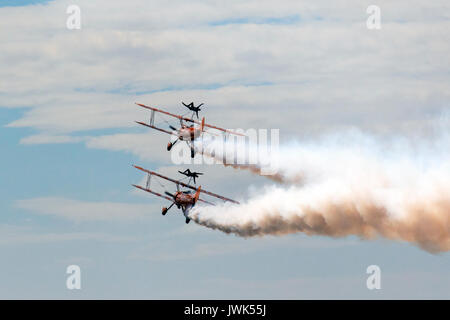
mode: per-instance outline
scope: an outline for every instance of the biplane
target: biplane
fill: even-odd
[[[239,205],[239,202],[205,190],[203,190],[200,185],[198,188],[187,183],[167,177],[156,172],[151,171],[135,165],[132,166],[148,174],[147,175],[146,187],[144,187],[132,184],[137,188],[172,202],[170,206],[162,208],[162,215],[165,215],[174,205],[179,209],[181,209],[186,219],[186,223],[190,223],[190,219],[188,215],[190,210],[195,206],[198,201],[210,205],[215,205],[212,203],[200,198],[201,194],[205,194],[222,200],[226,202],[231,202]],[[177,192],[173,193],[166,191],[162,194],[150,189],[151,179],[153,177],[158,177],[175,184]],[[185,190],[179,188],[184,186]]]
[[[167,142],[167,151],[170,151],[177,141],[185,141],[191,149],[191,158],[194,158],[195,154],[195,150],[194,141],[203,134],[207,128],[219,130],[227,134],[239,135],[240,136],[246,136],[240,133],[229,130],[205,123],[205,119],[203,116],[202,121],[193,120],[193,116],[190,118],[170,113],[166,111],[138,103],[135,103],[139,106],[151,110],[151,116],[148,124],[140,121],[135,122],[139,124],[161,132],[176,136],[176,140]],[[169,128],[174,131],[171,131],[155,126],[155,113],[166,115],[179,119],[181,127],[177,128],[169,124]],[[192,123],[189,125],[185,123],[185,122]]]

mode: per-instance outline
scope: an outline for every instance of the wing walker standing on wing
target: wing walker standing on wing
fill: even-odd
[[[215,205],[208,201],[201,199],[200,198],[201,193],[232,203],[239,204],[239,202],[202,189],[201,186],[197,188],[189,184],[184,183],[178,180],[172,179],[156,172],[151,171],[138,166],[132,165],[137,169],[147,173],[147,182],[145,187],[134,185],[133,186],[137,188],[172,202],[171,206],[162,208],[162,214],[165,215],[175,204],[179,210],[180,208],[186,218],[186,223],[189,223],[190,219],[188,216],[189,211],[195,206],[198,201],[211,205]],[[174,193],[167,191],[161,194],[150,189],[151,177],[158,177],[175,184],[177,191]],[[180,186],[191,190],[180,190]]]
[[[185,141],[191,149],[191,158],[194,158],[195,152],[194,141],[204,133],[208,129],[215,129],[223,132],[229,134],[244,136],[243,134],[229,130],[205,123],[205,118],[203,117],[201,122],[193,119],[194,113],[198,115],[198,110],[193,112],[192,117],[190,118],[174,114],[152,107],[137,103],[135,103],[139,106],[146,109],[151,110],[150,120],[148,124],[137,120],[136,123],[167,134],[176,136],[176,140],[167,144],[167,149],[169,152],[178,141]],[[179,129],[169,124],[169,128],[174,131],[169,131],[165,129],[155,126],[155,114],[157,113],[167,115],[179,119],[180,123]],[[184,123],[189,121],[192,125],[188,125]],[[196,128],[195,124],[199,125]]]
[[[134,185],[132,186],[172,202],[169,207],[162,207],[162,214],[165,215],[174,205],[179,209],[181,209],[186,219],[186,223],[189,223],[190,219],[188,215],[190,210],[195,206],[197,202],[202,202],[211,205],[215,205],[199,197],[203,194],[217,198],[227,202],[239,204],[239,202],[202,189],[201,186],[196,187],[196,178],[204,174],[197,172],[191,172],[189,168],[184,171],[177,171],[181,174],[185,175],[189,179],[187,183],[167,177],[163,175],[143,168],[138,166],[133,166],[137,169],[147,173],[147,181],[145,187]],[[168,152],[179,141],[185,141],[191,149],[191,157],[195,157],[194,141],[204,133],[207,128],[214,129],[230,134],[243,136],[245,135],[205,123],[205,118],[203,117],[201,122],[193,119],[195,114],[198,120],[198,114],[203,103],[195,107],[193,101],[188,105],[182,102],[185,107],[192,111],[192,116],[189,118],[183,116],[170,113],[159,109],[136,103],[139,106],[151,111],[150,120],[148,124],[143,122],[136,121],[137,123],[155,130],[176,136],[176,140],[168,143],[167,148]],[[179,119],[181,127],[177,128],[169,124],[169,128],[174,131],[172,132],[159,127],[155,126],[155,114],[157,113],[170,116]],[[176,184],[176,192],[164,191],[164,194],[156,192],[150,188],[151,178],[154,177]],[[179,190],[181,186],[186,190]],[[192,125],[186,125],[189,121]],[[194,182],[194,186],[189,183]]]

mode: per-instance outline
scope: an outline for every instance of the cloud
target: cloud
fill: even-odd
[[[94,2],[78,1],[82,11],[82,31],[69,31],[65,27],[67,1],[52,2],[42,6],[0,9],[0,33],[5,40],[0,59],[5,67],[0,70],[0,77],[9,80],[2,85],[2,107],[29,107],[22,117],[9,123],[9,127],[38,129],[39,134],[66,135],[77,132],[105,129],[135,128],[134,120],[147,118],[149,113],[139,112],[133,104],[136,100],[181,112],[180,99],[205,101],[208,121],[227,127],[277,127],[296,134],[320,131],[324,125],[339,127],[353,125],[380,131],[414,131],[429,124],[425,120],[438,116],[450,97],[445,70],[449,46],[446,35],[449,24],[446,14],[448,5],[445,1],[416,5],[408,1],[390,2],[381,0],[383,30],[370,32],[365,26],[366,6],[357,1],[331,4],[325,0],[307,4],[287,0],[276,4],[269,1],[228,1],[226,5],[216,1],[205,3],[201,1],[181,2],[151,1],[151,11],[149,1],[136,0],[125,4],[102,0]],[[112,143],[111,149],[125,149],[130,141],[113,136],[89,144],[104,148]],[[257,21],[285,21],[290,23],[253,23]],[[300,17],[294,21],[286,19],[294,14]],[[37,141],[35,137],[23,141]]]
[[[135,241],[135,238],[128,236],[116,235],[99,232],[50,232],[46,231],[42,232],[37,232],[30,227],[26,227],[10,225],[4,225],[0,225],[0,245],[31,245],[33,244],[38,245],[46,243],[53,243],[77,241],[88,241],[111,242],[126,242]]]
[[[439,296],[445,299],[449,296],[448,291],[449,279],[431,272],[413,271],[390,272],[382,270],[382,290],[368,290],[365,285],[367,275],[362,272],[358,274],[336,274],[299,276],[288,276],[284,278],[265,279],[265,281],[255,280],[247,278],[240,279],[224,277],[219,277],[207,280],[207,284],[213,288],[222,287],[222,292],[211,291],[212,299],[223,299],[228,296],[234,299],[283,299],[366,299],[370,300],[377,299],[433,299],[433,294],[439,291]],[[205,298],[205,288],[194,291],[194,296],[200,299]],[[181,298],[189,293],[178,293]]]
[[[166,145],[170,138],[170,136],[162,134],[152,134],[147,132],[142,134],[115,134],[88,138],[85,145],[89,148],[128,152],[138,157],[139,159],[147,161],[161,161],[161,162],[170,160],[170,153],[166,151]]]
[[[164,242],[164,244],[159,243],[158,245],[152,244],[133,251],[128,258],[132,259],[158,262],[171,261],[178,261],[215,256],[232,255],[230,254],[237,255],[248,253],[250,251],[255,251],[254,247],[242,246],[242,243],[233,242],[235,243],[208,243],[198,244],[190,248],[189,251],[185,251],[173,250],[173,243],[168,243]],[[262,250],[260,248],[256,250]]]
[[[254,239],[241,239],[234,237],[222,237],[219,239],[201,238],[199,243],[193,243],[188,252],[178,250],[176,244],[182,239],[186,239],[193,235],[197,239],[202,236],[212,235],[211,231],[193,225],[188,228],[178,228],[169,233],[164,241],[157,243],[153,241],[149,244],[135,249],[130,253],[129,258],[132,259],[158,262],[173,261],[182,261],[194,259],[200,259],[209,257],[240,256],[275,250],[304,250],[310,249],[315,251],[320,250],[341,249],[345,247],[352,247],[360,245],[362,243],[354,239],[335,239],[331,240],[325,238],[313,239],[304,235],[299,235],[283,238],[277,238],[273,237]]]
[[[203,1],[130,0],[126,2],[102,0],[77,0],[82,16],[82,30],[66,30],[66,8],[72,1],[60,0],[41,5],[16,8],[0,8],[1,65],[0,112],[7,114],[8,130],[22,134],[22,144],[65,143],[84,143],[87,148],[130,153],[141,161],[167,162],[169,157],[165,147],[168,136],[137,127],[133,120],[148,120],[149,114],[133,105],[138,102],[165,108],[174,113],[182,113],[181,100],[203,102],[207,122],[229,128],[279,128],[285,137],[298,137],[353,126],[381,133],[419,133],[433,125],[432,120],[448,107],[450,92],[448,84],[448,53],[449,1],[377,1],[382,11],[382,31],[369,31],[366,27],[366,8],[372,2],[319,0],[307,3],[295,0]],[[287,298],[301,296],[302,288],[313,289],[311,296],[323,297],[324,289],[339,288],[347,282],[345,296],[352,295],[354,287],[365,281],[348,282],[346,278],[329,284],[317,279],[296,278],[296,274],[305,272],[296,261],[308,259],[295,250],[290,261],[295,267],[280,268],[275,262],[268,262],[278,275],[289,269],[288,280],[271,281],[269,272],[255,274],[252,263],[238,265],[236,274],[223,276],[234,278],[247,274],[260,279],[259,284],[242,282],[226,285],[219,282],[202,283],[212,266],[204,263],[197,278],[182,274],[159,287],[158,295],[205,297],[205,291],[222,298],[216,287],[224,286],[231,298],[238,290],[243,298],[256,291],[262,297],[277,297],[273,290],[284,291]],[[131,222],[146,219],[161,210],[152,203],[93,202],[54,197],[22,199],[15,205],[34,214],[77,222],[100,221]],[[244,242],[239,242],[242,247],[211,242],[193,247],[188,237],[166,247],[170,251],[149,247],[157,252],[135,251],[139,258],[163,261],[190,260],[189,255],[172,251],[183,243],[193,248],[192,256],[216,258],[220,255],[231,255],[235,249],[241,258],[251,252]],[[35,243],[59,241],[128,241],[136,235],[122,237],[106,233],[74,232],[63,233],[28,230],[13,235],[0,228],[0,243]],[[241,173],[214,166],[202,181],[214,191],[232,197],[250,180]],[[183,280],[198,284],[194,292],[183,289]],[[162,264],[152,275],[165,275],[170,264]],[[340,244],[344,240],[325,240],[320,248]],[[120,292],[108,289],[109,295],[126,295],[127,288],[125,284]],[[114,250],[107,260],[120,258],[122,252]],[[261,246],[261,253],[281,252]],[[128,291],[135,295],[140,286],[132,285]],[[9,288],[14,292],[18,288],[14,282]],[[264,286],[267,276],[272,285]],[[309,246],[306,240],[297,246]],[[148,288],[142,288],[142,294],[148,294]],[[199,230],[183,228],[194,233]],[[23,292],[29,292],[28,283]]]
[[[36,135],[28,136],[26,137],[21,139],[19,143],[27,145],[38,144],[54,144],[73,143],[77,143],[84,140],[84,138],[82,137],[67,136],[61,135],[53,135],[40,134]]]
[[[47,215],[77,222],[94,221],[138,221],[143,219],[147,219],[154,216],[155,206],[151,204],[141,204],[113,202],[95,202],[81,201],[64,198],[49,197],[47,198],[34,198],[15,201],[15,207],[42,215]],[[157,211],[159,212],[159,207]]]

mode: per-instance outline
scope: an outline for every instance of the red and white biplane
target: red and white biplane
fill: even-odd
[[[190,210],[195,206],[197,202],[202,202],[213,206],[214,204],[199,197],[202,193],[222,200],[228,202],[239,204],[239,202],[202,189],[201,186],[197,187],[193,186],[188,183],[184,183],[179,180],[172,179],[158,173],[133,165],[136,168],[146,173],[147,173],[147,179],[146,186],[144,187],[132,184],[137,188],[172,202],[171,206],[162,208],[162,215],[165,215],[175,204],[179,210],[181,209],[186,219],[186,223],[189,223],[190,219],[188,215]],[[150,189],[151,176],[158,177],[175,184],[177,192],[173,193],[166,191],[162,194]],[[186,188],[186,190],[180,190],[180,186]]]
[[[194,141],[199,137],[209,128],[218,130],[228,134],[243,136],[246,136],[240,133],[205,123],[205,118],[203,117],[201,122],[193,119],[195,111],[193,113],[191,118],[180,115],[173,114],[163,110],[137,103],[138,106],[151,110],[151,114],[149,123],[145,123],[140,121],[135,122],[139,124],[161,132],[176,136],[175,141],[170,141],[167,145],[167,150],[170,151],[177,141],[185,141],[191,149],[191,157],[194,158],[195,154]],[[155,126],[155,113],[158,113],[179,119],[181,127],[177,128],[169,124],[169,128],[174,131],[171,131]],[[192,124],[188,125],[183,122],[188,122]]]

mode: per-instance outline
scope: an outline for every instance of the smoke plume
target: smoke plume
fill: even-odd
[[[413,141],[402,138],[384,142],[355,131],[344,134],[329,136],[318,141],[288,144],[280,147],[277,153],[269,155],[269,160],[277,159],[276,180],[284,184],[268,186],[260,190],[240,205],[225,204],[216,206],[195,207],[189,215],[196,223],[214,229],[244,237],[271,235],[282,235],[300,232],[310,235],[324,235],[334,237],[353,235],[366,239],[379,237],[410,242],[430,252],[450,251],[450,140],[448,134],[441,134],[425,141]],[[249,167],[254,173],[262,165],[258,163]],[[233,167],[245,169],[250,166],[233,163]],[[224,155],[208,154],[219,160]],[[246,145],[237,145],[240,149]]]

